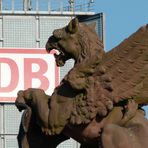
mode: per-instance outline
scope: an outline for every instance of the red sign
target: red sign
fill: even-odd
[[[47,94],[51,95],[54,89],[59,83],[59,69],[56,65],[55,60],[53,54],[55,52],[51,52],[50,54],[45,51],[45,49],[38,48],[30,49],[26,48],[24,49],[0,48],[0,102],[14,102],[16,97],[19,90],[23,90],[31,87],[36,88],[40,88],[44,89]]]

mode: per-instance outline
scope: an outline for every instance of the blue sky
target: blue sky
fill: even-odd
[[[95,0],[95,11],[96,13],[100,12],[104,12],[106,21],[105,20],[106,36],[106,50],[110,50],[114,47],[116,46],[126,38],[128,37],[142,26],[146,24],[148,24],[148,0]],[[148,116],[148,107],[145,107],[147,114],[147,118]]]
[[[148,24],[148,0],[94,0],[95,2],[95,12],[104,12],[106,17],[106,49],[109,50],[116,46],[117,45],[126,38],[137,30],[137,29],[146,24]]]

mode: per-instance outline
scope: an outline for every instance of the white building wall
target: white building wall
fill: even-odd
[[[61,16],[39,16],[33,15],[29,16],[21,15],[13,15],[9,14],[11,15],[6,15],[0,16],[0,47],[5,47],[27,48],[44,48],[47,40],[49,36],[51,36],[54,29],[62,27],[66,25],[70,21],[71,17]],[[0,148],[16,148],[18,147],[17,140],[17,136],[19,128],[19,126],[21,118],[21,114],[17,109],[13,103],[0,103]],[[77,148],[78,144],[73,140],[71,139],[63,143],[57,147],[60,148]],[[72,62],[68,62],[66,67],[61,69],[60,71],[61,75],[61,79],[63,77],[72,66],[74,62],[70,61]]]
[[[54,29],[62,27],[68,24],[68,22],[72,19],[72,15],[67,15],[69,14],[64,15],[58,14],[59,15],[40,14],[35,13],[35,14],[31,13],[31,14],[24,14],[19,13],[15,14],[9,13],[3,13],[5,14],[0,15],[0,48],[6,47],[25,48],[44,48],[47,40],[49,36],[51,36]],[[19,127],[20,119],[21,119],[21,115],[16,108],[13,103],[0,103],[0,148],[18,148],[17,143],[17,139],[16,139]],[[58,146],[58,148],[78,148],[79,144],[73,140],[71,139],[67,141]],[[68,61],[65,66],[60,69],[60,79],[62,79],[68,71],[72,68],[73,64],[72,60]],[[102,18],[100,18],[100,28],[96,28],[101,30],[96,32],[100,32],[100,35],[102,35]]]

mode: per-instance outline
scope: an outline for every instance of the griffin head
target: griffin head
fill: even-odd
[[[53,35],[50,37],[49,38],[46,44],[46,50],[49,52],[54,49],[58,50],[59,52],[59,54],[55,54],[55,57],[57,66],[63,66],[67,60],[72,59],[74,59],[76,63],[85,58],[88,52],[91,52],[89,51],[94,49],[89,46],[91,45],[90,42],[96,42],[96,39],[98,42],[98,37],[95,31],[95,25],[87,25],[79,22],[77,18],[75,18],[70,21],[70,22],[66,27],[59,29],[57,29],[53,31]],[[102,45],[103,47],[103,44]]]

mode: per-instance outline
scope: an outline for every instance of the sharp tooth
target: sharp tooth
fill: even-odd
[[[54,53],[54,54],[55,59],[58,55],[59,54]]]

